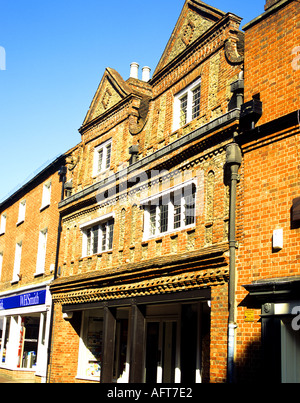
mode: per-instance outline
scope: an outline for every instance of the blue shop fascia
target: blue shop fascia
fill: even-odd
[[[16,371],[27,371],[42,378],[41,381],[46,381],[47,365],[47,352],[48,348],[51,316],[51,295],[49,289],[49,281],[35,286],[25,287],[13,292],[0,293],[0,369]]]

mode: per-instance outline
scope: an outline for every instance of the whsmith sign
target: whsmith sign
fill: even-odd
[[[46,290],[40,290],[42,291],[38,291],[30,293],[22,294],[2,299],[0,299],[0,311],[3,310],[13,309],[39,305],[45,304],[46,298]]]

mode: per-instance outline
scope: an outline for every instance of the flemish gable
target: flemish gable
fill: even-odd
[[[83,126],[101,115],[107,111],[127,96],[132,92],[130,87],[123,79],[118,72],[111,68],[106,68],[105,72],[93,99],[88,112],[83,123]]]
[[[201,1],[195,0],[186,0],[181,13],[166,47],[154,73],[154,76],[173,60],[191,44],[217,22],[225,16],[225,13],[213,7],[212,7]]]

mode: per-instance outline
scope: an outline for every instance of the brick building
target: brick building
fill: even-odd
[[[300,83],[300,6],[298,1],[266,1],[265,12],[244,27],[245,33],[245,104],[242,108],[240,134],[237,140],[241,146],[243,153],[241,192],[239,200],[239,244],[237,264],[238,281],[237,294],[237,339],[236,362],[238,381],[250,380],[257,381],[262,379],[277,382],[300,382],[299,361],[300,342],[297,315],[300,309],[299,292],[300,267],[299,262],[300,227],[299,222],[299,144],[300,122],[299,105]]]
[[[151,79],[148,67],[143,68],[143,77],[139,80],[137,63],[131,64],[131,76],[126,81],[113,69],[107,67],[80,131],[81,141],[67,161],[67,195],[59,205],[62,222],[58,275],[50,287],[54,305],[52,345],[48,376],[50,382],[226,382],[228,315],[229,246],[228,240],[229,210],[229,186],[224,177],[227,144],[231,143],[239,123],[242,83],[243,57],[243,34],[239,29],[241,19],[232,13],[225,13],[197,0],[186,0],[176,26]]]
[[[81,142],[66,154],[55,161],[0,205],[0,372],[13,371],[45,380],[48,362],[47,382],[100,382],[214,383],[231,382],[300,382],[299,355],[300,300],[299,246],[300,238],[299,145],[300,35],[299,0],[267,0],[264,13],[239,30],[241,18],[231,13],[225,13],[198,0],[186,0],[171,37],[151,78],[149,67],[144,67],[141,78],[138,63],[132,63],[130,77],[126,81],[112,68],[106,69],[80,130]]]
[[[0,351],[0,374],[10,375],[18,379],[34,379],[38,382],[46,381],[48,346],[51,321],[51,297],[49,286],[54,277],[56,258],[58,226],[59,222],[58,203],[61,199],[62,187],[58,173],[59,168],[64,164],[64,155],[55,160],[0,204]]]

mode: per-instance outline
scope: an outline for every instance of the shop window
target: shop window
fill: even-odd
[[[201,87],[201,79],[198,79],[175,96],[174,101],[174,120],[173,129],[174,131],[185,125],[200,116]]]
[[[31,369],[36,367],[37,359],[38,345],[38,341],[40,322],[40,316],[27,316],[21,318],[21,323],[20,338],[18,356],[18,368],[24,368]]]
[[[0,318],[0,363],[10,369],[23,369],[39,371],[41,375],[45,367],[47,357],[46,336],[46,323],[47,315],[43,313],[31,313],[31,314],[24,316],[17,315]]]
[[[190,227],[195,225],[195,207],[196,187],[194,183],[189,183],[163,193],[141,202],[144,207],[145,214],[144,225],[144,240],[148,239],[152,237]]]
[[[96,176],[102,172],[110,168],[111,162],[112,140],[109,140],[109,141],[95,148],[94,153],[94,159],[93,176]]]
[[[99,310],[95,310],[91,311],[86,311],[82,313],[82,322],[80,342],[78,365],[78,371],[77,376],[80,378],[99,381],[100,379],[102,359],[102,350],[103,328],[103,313]]]
[[[12,318],[8,317],[0,320],[0,329],[2,326],[2,330],[0,330],[1,334],[1,343],[0,358],[1,358],[0,362],[4,365],[7,361],[7,351],[9,343],[10,325],[11,319]]]
[[[83,257],[111,250],[113,245],[114,221],[111,214],[109,215],[85,224],[80,227],[83,233],[83,238],[82,253]]]

